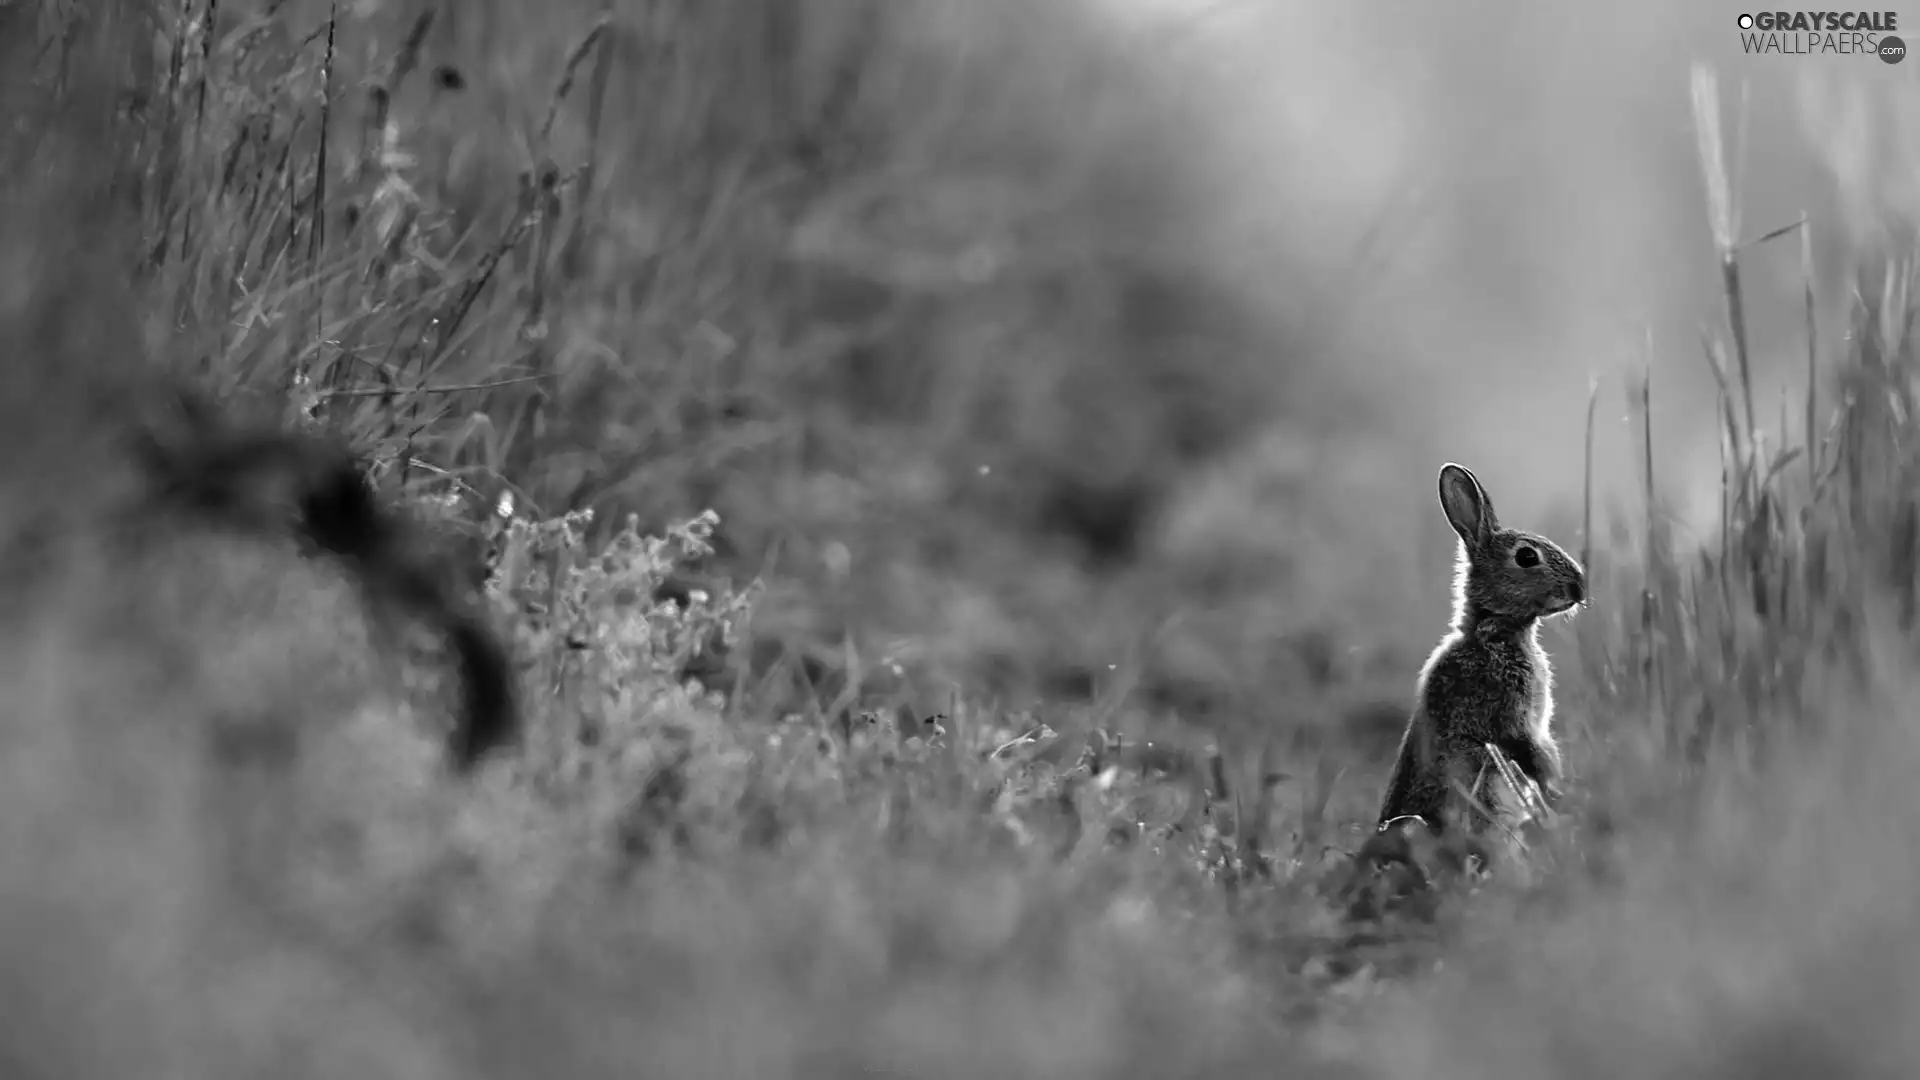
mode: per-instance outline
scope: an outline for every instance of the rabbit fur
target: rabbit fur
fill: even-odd
[[[1541,535],[1502,527],[1485,489],[1470,470],[1449,462],[1438,473],[1440,504],[1459,539],[1451,629],[1430,655],[1419,673],[1416,699],[1382,803],[1377,826],[1383,829],[1399,818],[1417,817],[1437,831],[1459,824],[1476,833],[1488,823],[1458,793],[1465,790],[1504,821],[1522,816],[1520,793],[1505,790],[1486,746],[1497,747],[1552,806],[1559,799],[1563,760],[1550,730],[1554,708],[1552,669],[1538,638],[1539,620],[1571,611],[1587,601],[1586,572],[1570,554]]]

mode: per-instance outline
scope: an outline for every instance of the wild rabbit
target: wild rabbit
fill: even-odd
[[[1460,540],[1455,579],[1453,626],[1424,664],[1419,676],[1416,700],[1383,801],[1377,826],[1383,830],[1398,819],[1416,817],[1438,832],[1458,824],[1475,833],[1488,823],[1474,803],[1503,819],[1523,819],[1526,794],[1501,783],[1504,756],[1519,773],[1524,787],[1536,787],[1549,805],[1559,801],[1562,760],[1549,728],[1554,708],[1550,660],[1537,639],[1540,619],[1567,612],[1587,601],[1584,569],[1563,549],[1538,534],[1501,528],[1487,492],[1468,469],[1449,462],[1438,473],[1440,504]],[[1458,811],[1473,820],[1454,820]]]

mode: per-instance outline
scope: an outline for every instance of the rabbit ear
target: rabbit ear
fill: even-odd
[[[1449,462],[1441,470],[1439,476],[1439,493],[1442,506],[1451,525],[1472,551],[1481,549],[1497,528],[1497,520],[1489,498],[1470,470]]]

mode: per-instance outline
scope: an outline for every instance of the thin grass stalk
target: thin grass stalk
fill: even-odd
[[[1776,591],[1775,603],[1781,625],[1789,625],[1794,611],[1790,603],[1790,590],[1793,578],[1791,567],[1794,537],[1788,533],[1788,518],[1785,506],[1780,497],[1780,486],[1775,486],[1774,510],[1777,530],[1782,541],[1777,547],[1777,564],[1771,577]],[[1780,436],[1782,443],[1781,453],[1770,470],[1772,485],[1786,484],[1785,467],[1799,450],[1788,445],[1789,395],[1784,383],[1780,389]]]
[[[1715,380],[1722,425],[1727,438],[1731,440],[1733,458],[1744,457],[1745,440],[1734,403],[1733,387],[1727,371],[1724,348],[1719,340],[1702,329],[1701,337],[1703,355]]]
[[[1600,380],[1596,376],[1590,377],[1584,436],[1582,540],[1581,565],[1587,571],[1590,581],[1594,572],[1592,530],[1593,508],[1593,478],[1596,411]]]
[[[1696,63],[1692,70],[1693,106],[1699,161],[1708,200],[1709,221],[1721,267],[1726,313],[1740,379],[1747,436],[1751,437],[1756,421],[1736,240],[1739,226],[1739,205],[1729,177],[1721,122],[1717,80],[1710,66]],[[1742,448],[1751,453],[1750,444]]]
[[[1810,500],[1815,497],[1822,455],[1819,435],[1816,430],[1818,389],[1818,336],[1814,268],[1809,224],[1803,211],[1799,238],[1803,287],[1805,336],[1807,349],[1807,378],[1805,408],[1806,458]]]
[[[1720,589],[1720,607],[1731,610],[1734,596],[1728,574],[1734,549],[1734,454],[1739,454],[1733,441],[1736,436],[1736,424],[1731,412],[1722,410],[1722,422],[1720,426],[1720,438],[1715,439],[1715,447],[1720,457],[1720,489],[1717,494],[1720,505],[1720,560],[1715,568],[1716,583]],[[1729,404],[1723,385],[1718,396],[1722,407]]]
[[[548,108],[539,131],[539,141],[543,150],[550,150],[551,132],[557,120],[559,109],[570,94],[577,79],[579,68],[587,56],[607,33],[611,23],[612,13],[608,10],[603,12],[584,36],[569,53],[563,65],[562,73],[549,100]]]
[[[1657,537],[1657,517],[1651,418],[1651,357],[1645,360],[1640,388],[1640,409],[1642,422],[1643,490],[1645,509],[1645,545],[1647,564],[1643,574],[1642,607],[1641,615],[1642,651],[1641,675],[1648,694],[1648,709],[1654,708],[1657,691],[1654,629],[1656,616],[1653,573],[1661,558]]]
[[[198,168],[202,158],[203,125],[209,76],[208,59],[211,54],[211,40],[215,32],[213,20],[215,11],[210,1],[207,11],[207,22],[201,29],[201,53],[202,67],[194,87],[195,99],[194,116],[184,133],[168,131],[169,144],[175,137],[184,138],[185,148],[181,163],[194,163],[190,168]],[[185,37],[193,21],[186,18],[183,4],[183,19],[175,49],[174,86],[169,88],[167,113],[170,122],[178,115],[175,103],[184,88],[178,84],[184,73],[184,60],[188,45]],[[177,250],[183,255],[196,250],[195,223],[196,204],[190,193],[191,178],[188,178],[189,192],[179,201],[180,239]]]
[[[308,258],[312,272],[318,277],[324,247],[325,225],[324,217],[327,199],[328,140],[330,131],[331,91],[338,16],[338,0],[331,0],[326,31],[326,41],[322,69],[322,92],[320,106],[320,118]],[[324,338],[324,286],[315,290],[313,315],[316,341]],[[308,373],[304,366],[295,366],[295,379],[304,378]]]
[[[543,341],[548,337],[545,315],[548,275],[555,271],[556,253],[567,242],[559,235],[566,224],[552,145],[552,132],[562,106],[571,93],[581,66],[591,53],[604,62],[596,66],[596,76],[604,67],[605,47],[600,47],[609,34],[612,17],[611,8],[604,8],[588,32],[569,54],[548,105],[548,109],[539,131],[539,162],[536,167],[540,201],[538,230],[535,236],[528,309],[522,323],[522,333],[528,340]],[[576,176],[585,175],[589,166],[583,165],[574,170]]]
[[[1722,255],[1722,277],[1727,313],[1737,368],[1748,435],[1748,456],[1756,452],[1753,445],[1753,434],[1756,429],[1756,418],[1752,384],[1751,365],[1744,310],[1743,294],[1737,256],[1730,250]]]
[[[217,35],[219,8],[218,0],[205,0],[205,21],[202,29],[201,46],[202,68],[196,92],[195,136],[197,141],[205,119],[208,86],[213,76],[214,41]]]
[[[610,29],[599,37],[589,82],[586,124],[586,156],[580,167],[580,178],[574,201],[573,225],[562,248],[560,263],[563,282],[576,280],[583,272],[587,221],[595,189],[606,103],[613,62],[614,44],[613,35]],[[604,0],[601,22],[610,27],[613,16],[612,0]]]
[[[429,7],[417,16],[404,39],[385,78],[371,86],[368,92],[371,107],[361,141],[361,159],[357,171],[362,174],[371,172],[385,143],[392,101],[403,83],[417,66],[424,40],[434,23],[436,9]]]
[[[1267,854],[1268,847],[1267,834],[1272,818],[1276,790],[1282,781],[1277,750],[1274,738],[1263,739],[1258,759],[1257,792],[1249,818],[1240,822],[1241,832],[1240,854],[1243,864],[1260,877],[1271,880],[1274,868]]]

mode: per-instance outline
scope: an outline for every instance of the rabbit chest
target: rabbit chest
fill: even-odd
[[[1435,652],[1422,681],[1422,702],[1428,715],[1436,721],[1441,736],[1493,742],[1520,736],[1544,737],[1550,726],[1553,708],[1551,667],[1547,655],[1531,631],[1518,635],[1451,634]]]

